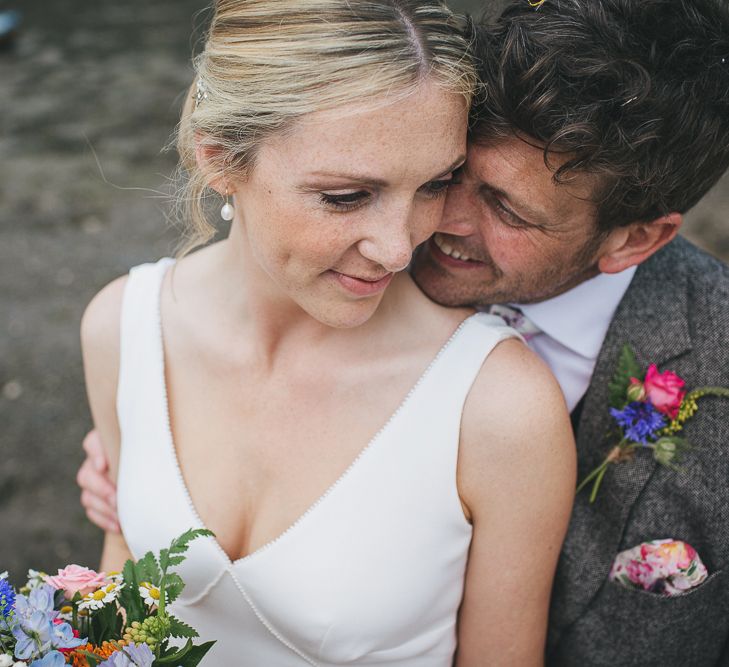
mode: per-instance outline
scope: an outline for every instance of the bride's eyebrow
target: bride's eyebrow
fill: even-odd
[[[316,171],[318,172],[313,172],[308,176],[319,178],[331,179],[351,182],[363,185],[367,185],[375,187],[385,187],[389,184],[387,181],[362,174],[339,172],[332,172]]]
[[[310,176],[315,177],[337,179],[345,180],[351,182],[374,187],[386,187],[389,183],[385,180],[376,178],[363,174],[336,172],[317,171],[311,173]],[[430,180],[438,180],[448,175],[463,164],[466,159],[466,155],[461,155],[448,167]]]

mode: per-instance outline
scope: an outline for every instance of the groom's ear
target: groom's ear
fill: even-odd
[[[637,222],[612,230],[603,243],[600,250],[598,262],[598,267],[601,272],[610,274],[617,273],[642,263],[675,238],[682,225],[683,218],[680,213],[671,213],[649,222]]]

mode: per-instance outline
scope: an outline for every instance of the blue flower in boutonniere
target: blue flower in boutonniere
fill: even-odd
[[[651,450],[656,461],[661,464],[677,470],[680,457],[690,447],[686,440],[676,435],[698,410],[698,399],[708,395],[729,397],[729,389],[721,387],[704,387],[687,392],[684,380],[671,371],[659,372],[655,364],[651,364],[646,373],[642,374],[633,351],[627,344],[622,350],[615,375],[609,385],[610,397],[610,413],[620,431],[621,439],[610,451],[601,464],[588,474],[577,487],[578,494],[588,483],[592,482],[590,502],[594,502],[603,479],[610,465],[632,460],[638,449]],[[641,374],[643,379],[637,379]]]
[[[610,413],[618,424],[624,431],[626,438],[635,442],[639,442],[644,445],[648,445],[648,439],[655,438],[658,433],[666,424],[665,419],[650,402],[633,401],[621,410],[610,408]]]

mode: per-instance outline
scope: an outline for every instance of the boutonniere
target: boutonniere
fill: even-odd
[[[691,446],[686,440],[678,435],[687,421],[695,415],[698,409],[698,399],[708,395],[729,397],[729,389],[721,387],[703,387],[687,391],[684,380],[672,371],[659,372],[655,364],[651,364],[646,373],[642,374],[634,353],[629,346],[625,344],[620,356],[615,374],[609,385],[609,410],[618,432],[619,441],[615,444],[601,464],[589,473],[577,486],[577,494],[592,481],[590,503],[594,502],[605,474],[611,465],[632,460],[637,450],[650,450],[658,463],[677,470],[681,455]]]

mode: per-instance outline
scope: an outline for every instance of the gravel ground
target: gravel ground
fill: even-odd
[[[202,0],[113,0],[50,2],[23,0],[24,26],[14,51],[0,53],[0,157],[0,453],[0,567],[21,575],[29,566],[52,569],[71,561],[96,565],[102,535],[85,521],[73,476],[81,460],[80,441],[89,426],[77,331],[84,306],[101,286],[133,265],[171,252],[176,236],[166,225],[164,191],[175,164],[174,153],[161,151],[170,138],[191,73],[189,65],[193,28],[204,21]],[[726,178],[689,217],[686,235],[724,260],[729,260],[729,230],[725,221],[729,206],[729,182]],[[473,9],[478,3],[453,3]]]

